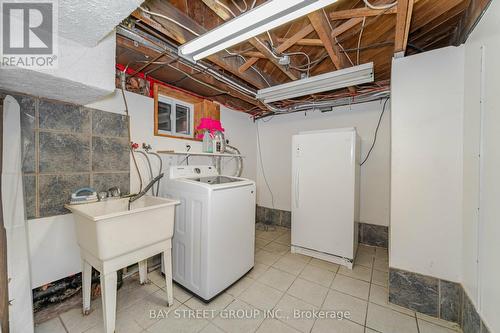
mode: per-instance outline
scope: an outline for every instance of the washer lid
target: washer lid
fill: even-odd
[[[192,178],[190,180],[207,184],[212,185],[217,185],[230,183],[237,182],[245,181],[244,179],[236,178],[225,176],[212,176],[208,177]]]

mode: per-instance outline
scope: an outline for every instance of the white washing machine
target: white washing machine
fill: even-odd
[[[254,267],[255,206],[256,190],[255,183],[248,179],[218,175],[214,166],[171,166],[168,179],[165,185],[163,195],[180,200],[181,204],[176,207],[175,221],[173,241],[173,280],[204,300],[209,301],[234,283]]]

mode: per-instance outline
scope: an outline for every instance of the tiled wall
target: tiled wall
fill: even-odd
[[[275,225],[291,228],[291,212],[282,210],[265,207],[256,205],[256,222],[265,223],[263,222],[271,223]]]
[[[22,168],[26,210],[28,219],[58,215],[69,213],[63,206],[69,201],[72,192],[83,187],[92,187],[99,191],[106,190],[113,186],[118,186],[124,194],[129,192],[129,153],[127,131],[128,124],[126,116],[87,108],[82,106],[21,95],[11,94],[19,102],[21,109],[21,121],[23,160]]]
[[[488,333],[489,331],[477,312],[461,284],[398,269],[390,268],[389,273],[389,301],[395,304],[430,316],[457,323],[462,327],[464,333]]]

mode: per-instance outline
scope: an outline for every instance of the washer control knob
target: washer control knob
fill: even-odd
[[[200,168],[195,168],[194,171],[198,174],[202,173],[201,172]]]

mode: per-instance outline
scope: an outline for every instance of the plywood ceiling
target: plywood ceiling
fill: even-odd
[[[410,55],[464,42],[469,31],[489,2],[485,0],[398,0],[397,6],[384,10],[374,10],[367,8],[362,0],[340,0],[330,6],[301,18],[214,55],[207,59],[215,68],[253,88],[257,89],[298,79],[307,72],[312,76],[363,63],[374,62],[375,72],[375,87],[387,85],[390,79],[391,63],[394,54]],[[128,22],[136,28],[171,41],[178,46],[196,37],[189,30],[202,34],[233,18],[251,7],[253,0],[146,0],[142,7],[173,19],[185,27],[158,16],[147,15],[140,10],[135,11]],[[215,90],[201,83],[210,79],[206,73],[190,73],[198,75],[196,81],[178,70],[172,70],[171,66],[158,66],[151,75],[160,80],[195,92],[251,113],[258,112],[262,106],[256,101],[240,96],[226,87],[219,86],[225,93]],[[117,62],[135,68],[143,66],[147,50],[142,50],[122,37],[118,37]],[[365,87],[351,87],[350,89],[323,94],[323,98],[338,95],[354,95]],[[289,54],[291,59],[290,66],[281,66],[271,54],[271,47],[277,55]],[[375,6],[392,2],[387,0],[370,0]],[[156,55],[150,52],[146,60]],[[261,0],[256,5],[265,2]]]

